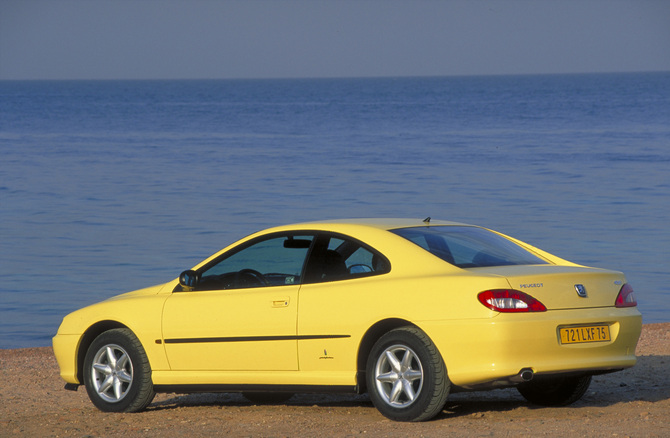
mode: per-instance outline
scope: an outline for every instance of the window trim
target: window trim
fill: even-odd
[[[306,236],[312,237],[312,241],[305,257],[301,271],[300,280],[296,285],[316,284],[336,282],[388,274],[392,271],[392,265],[389,259],[382,253],[368,244],[351,236],[342,233],[319,230],[307,229],[298,230],[279,231],[255,237],[234,247],[220,255],[196,270],[200,274],[210,269],[215,265],[236,254],[252,246],[264,241],[284,237],[284,238]],[[332,238],[339,239],[357,245],[357,249],[362,248],[368,251],[381,259],[386,269],[379,271],[364,272],[351,274],[345,278],[340,278],[331,280],[317,281],[305,281],[308,267],[313,256],[318,243],[324,241],[327,243]],[[173,292],[181,292],[179,284]],[[192,292],[207,292],[196,290]],[[238,289],[223,289],[226,290],[240,290]],[[271,287],[281,287],[277,285]]]

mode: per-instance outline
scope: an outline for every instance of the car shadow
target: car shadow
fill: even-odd
[[[242,394],[236,393],[198,393],[194,394],[167,394],[168,399],[155,401],[146,410],[158,410],[173,409],[191,406],[208,406],[231,407],[256,406],[295,406],[344,407],[358,407],[367,406],[374,408],[367,394],[360,395],[350,394],[296,394],[287,401],[281,402],[266,402],[262,403],[249,401]]]
[[[619,372],[594,377],[593,382],[587,393],[589,402],[595,406],[607,406],[615,403],[635,401],[657,402],[670,399],[670,356],[664,355],[650,355],[648,356],[638,356],[637,364],[632,368]]]
[[[670,399],[670,356],[639,356],[635,367],[619,372],[595,376],[585,395],[579,401],[567,407],[605,407],[632,401],[656,402]],[[340,394],[296,394],[288,401],[277,403],[257,403],[249,401],[240,394],[234,393],[215,393],[177,394],[162,394],[149,406],[148,410],[166,410],[192,406],[221,406],[236,407],[266,405],[273,406],[363,407],[374,408],[367,394],[360,395]],[[529,404],[514,387],[489,391],[451,393],[442,413],[435,419],[471,416],[490,411],[501,412],[509,411],[522,407],[533,409],[545,409],[545,407]]]
[[[652,356],[638,356],[638,362],[633,368],[613,373],[594,376],[590,387],[581,399],[565,408],[598,407],[606,407],[634,401],[655,402],[670,400],[670,356],[650,355]],[[530,409],[546,409],[546,407],[531,404],[524,399],[514,387],[492,391],[472,392],[466,392],[451,394],[442,413],[435,419],[478,415],[488,411],[502,412],[514,410],[523,407]]]

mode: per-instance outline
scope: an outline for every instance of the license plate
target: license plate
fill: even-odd
[[[599,342],[610,341],[610,335],[609,326],[605,325],[599,325],[595,326],[567,327],[559,329],[561,343],[564,344]]]

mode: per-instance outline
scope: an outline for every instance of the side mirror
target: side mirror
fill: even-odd
[[[200,280],[200,274],[196,271],[192,270],[188,270],[181,273],[179,277],[179,282],[182,287],[186,290],[193,290],[198,284]]]

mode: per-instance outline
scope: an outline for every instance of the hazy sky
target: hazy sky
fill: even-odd
[[[0,79],[231,78],[379,76],[545,73],[640,71],[670,71],[670,0],[538,0],[534,1],[490,0],[447,1],[347,0],[23,0],[0,0]]]

